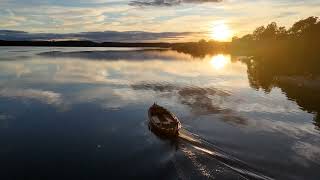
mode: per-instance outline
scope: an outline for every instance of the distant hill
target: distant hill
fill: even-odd
[[[156,47],[167,48],[172,46],[174,44],[168,43],[134,43],[114,42],[106,42],[100,43],[89,41],[8,41],[0,40],[0,46],[44,46],[51,47],[49,46],[56,47]]]

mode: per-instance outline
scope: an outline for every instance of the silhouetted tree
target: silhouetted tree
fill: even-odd
[[[297,37],[301,36],[305,33],[309,31],[317,24],[319,24],[318,19],[318,17],[312,17],[314,16],[307,18],[299,21],[293,24],[293,26],[289,29],[289,33]]]
[[[253,33],[252,36],[253,36],[253,40],[262,40],[263,38],[263,34],[265,31],[265,27],[263,26],[259,26],[261,27],[256,28]]]

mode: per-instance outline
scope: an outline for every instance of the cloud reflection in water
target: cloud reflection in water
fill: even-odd
[[[313,115],[304,111],[293,101],[288,100],[286,95],[280,89],[274,88],[268,93],[250,88],[247,75],[247,67],[239,62],[233,62],[233,57],[226,55],[209,56],[203,59],[193,59],[189,56],[168,50],[129,51],[125,50],[123,55],[119,52],[111,51],[107,49],[86,51],[73,49],[72,54],[70,49],[58,48],[59,52],[49,48],[43,48],[43,53],[39,55],[34,55],[32,59],[15,59],[15,61],[0,61],[0,100],[10,100],[14,99],[13,103],[17,103],[30,100],[57,108],[61,106],[68,107],[68,111],[62,112],[67,114],[84,104],[84,109],[91,107],[101,113],[99,118],[104,119],[106,115],[114,113],[122,113],[135,109],[139,115],[139,120],[143,121],[144,114],[149,105],[156,101],[181,116],[183,121],[207,137],[227,144],[230,136],[235,147],[243,148],[250,151],[247,146],[251,148],[261,150],[256,144],[261,145],[256,138],[265,138],[282,137],[273,140],[294,152],[289,155],[302,157],[310,166],[311,158],[319,155],[312,150],[306,154],[301,153],[306,149],[311,148],[318,150],[314,139],[319,138],[319,132],[315,130],[312,121]],[[6,113],[0,117],[4,128],[11,119],[4,118],[8,114],[15,118],[15,114]],[[291,141],[298,139],[309,139],[297,145]],[[274,151],[280,153],[276,159],[267,160],[271,163],[278,162],[282,152]],[[283,144],[289,138],[291,143]],[[260,142],[269,146],[269,142]],[[17,52],[18,56],[24,52]],[[247,141],[257,142],[253,144]],[[220,68],[216,70],[215,65]],[[235,143],[234,139],[240,141]],[[241,152],[245,154],[251,153]]]

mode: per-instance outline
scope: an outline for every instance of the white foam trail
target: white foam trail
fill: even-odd
[[[180,129],[182,130],[179,130],[179,137],[187,141],[189,141],[195,143],[202,143],[197,139],[195,138],[193,134],[184,129]]]
[[[179,132],[179,138],[191,144],[193,148],[214,157],[214,158],[227,167],[238,173],[246,178],[252,179],[252,178],[256,179],[269,180],[273,180],[273,178],[271,178],[255,171],[254,168],[252,168],[245,163],[223,152],[219,152],[222,150],[211,150],[213,145],[196,137],[197,136],[193,134],[182,128]]]

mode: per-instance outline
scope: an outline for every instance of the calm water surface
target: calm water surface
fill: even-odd
[[[218,54],[200,59],[168,50],[116,48],[62,48],[30,47],[0,47],[0,179],[117,179],[121,178],[166,179],[234,179],[258,178],[293,179],[320,179],[320,147],[319,116],[315,110],[319,107],[316,103],[300,103],[305,99],[305,89],[276,85],[266,91],[253,85],[259,81],[241,60],[244,57],[233,57],[227,54]],[[147,119],[147,110],[154,101],[169,109],[181,119],[185,133],[175,141],[161,139],[148,130]],[[316,92],[312,94],[311,100],[319,98]]]

